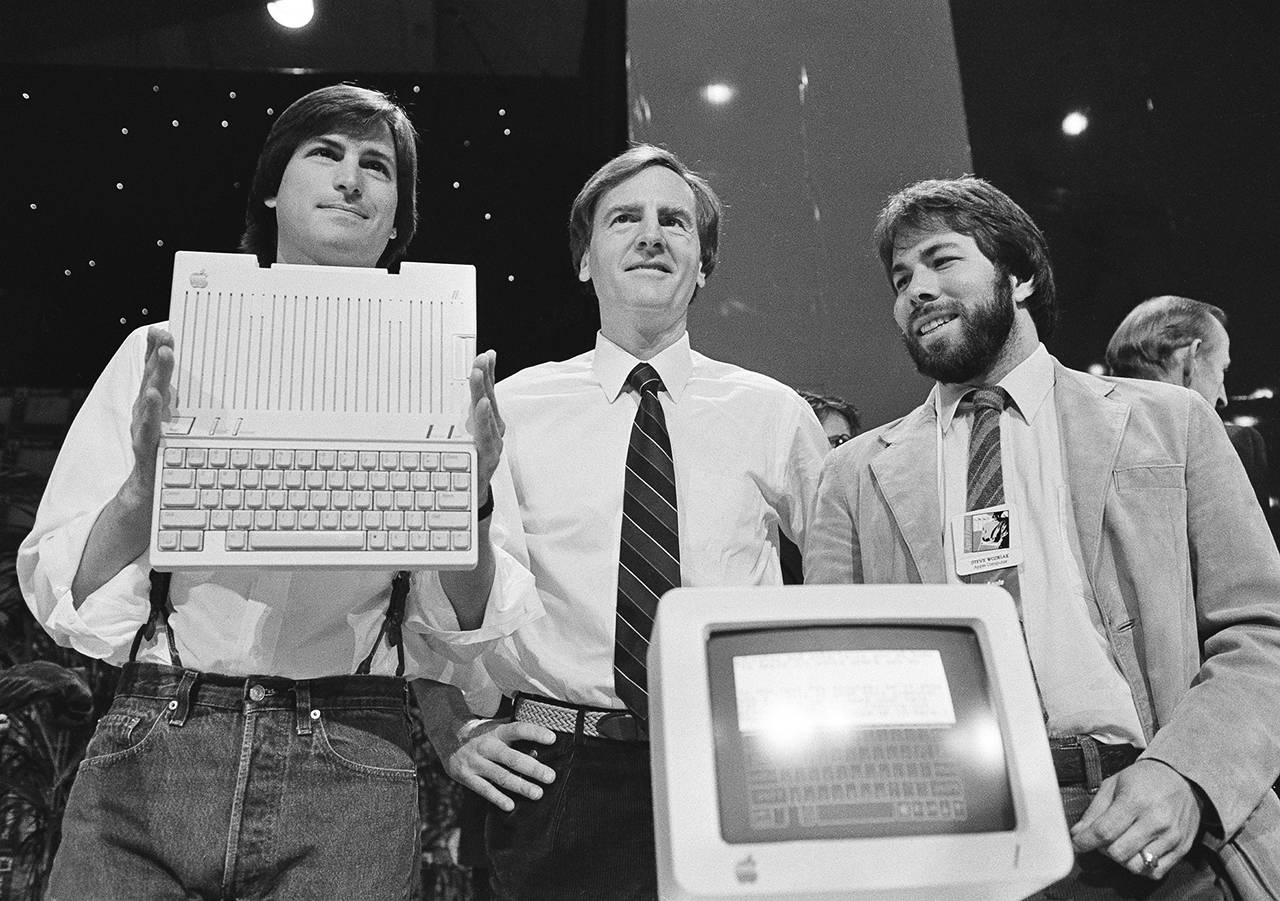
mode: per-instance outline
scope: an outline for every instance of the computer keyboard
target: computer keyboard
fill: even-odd
[[[359,552],[361,564],[378,565],[378,556],[396,556],[402,564],[409,553],[417,566],[432,566],[432,556],[445,558],[472,549],[473,451],[444,443],[430,450],[397,450],[344,447],[239,447],[227,446],[165,446],[158,481],[157,550],[174,555],[213,558],[212,563],[252,565],[275,552]]]

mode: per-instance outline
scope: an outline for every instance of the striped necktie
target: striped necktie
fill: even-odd
[[[679,547],[675,481],[669,436],[657,392],[664,387],[659,375],[648,363],[640,363],[631,371],[626,384],[641,395],[630,437],[626,466],[619,562],[614,675],[616,693],[629,710],[641,718],[647,717],[648,703],[646,656],[658,601],[664,592],[680,585]]]
[[[977,388],[972,394],[973,418],[969,446],[966,499],[966,510],[970,511],[1004,504],[1005,498],[1001,458],[1000,415],[1009,402],[1009,396],[1005,389],[998,387]],[[1018,602],[1020,597],[1017,566],[970,574],[961,578],[972,584],[989,583],[1001,586]]]

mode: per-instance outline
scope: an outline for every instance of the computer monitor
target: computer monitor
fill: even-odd
[[[1068,874],[1073,858],[1040,707],[1012,598],[992,586],[883,585],[675,589],[659,603],[649,653],[651,750],[660,895],[665,899],[971,899],[983,901],[1024,898]]]

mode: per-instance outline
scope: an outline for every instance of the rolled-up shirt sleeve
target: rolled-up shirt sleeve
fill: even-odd
[[[89,656],[117,664],[124,662],[136,630],[147,620],[150,565],[144,554],[86,598],[77,610],[71,590],[90,533],[102,509],[115,495],[134,465],[130,429],[132,408],[141,380],[147,333],[146,327],[134,331],[116,352],[85,401],[68,432],[48,482],[32,530],[18,550],[16,565],[20,588],[35,618],[58,643]]]

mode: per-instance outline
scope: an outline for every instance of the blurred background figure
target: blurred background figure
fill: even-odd
[[[1112,375],[1162,381],[1183,386],[1197,392],[1216,409],[1226,406],[1225,375],[1230,365],[1230,340],[1225,312],[1217,306],[1180,296],[1166,295],[1148,299],[1137,305],[1123,320],[1111,338],[1106,351],[1107,364]],[[1254,428],[1229,422],[1224,424],[1233,445],[1243,463],[1261,508],[1268,513],[1267,474],[1268,470],[1266,446],[1262,435]]]
[[[810,405],[827,435],[831,448],[837,447],[859,434],[862,430],[860,413],[855,406],[837,395],[823,395],[798,389],[796,390]],[[784,584],[803,584],[802,565],[802,556],[797,546],[780,532],[780,562]]]

